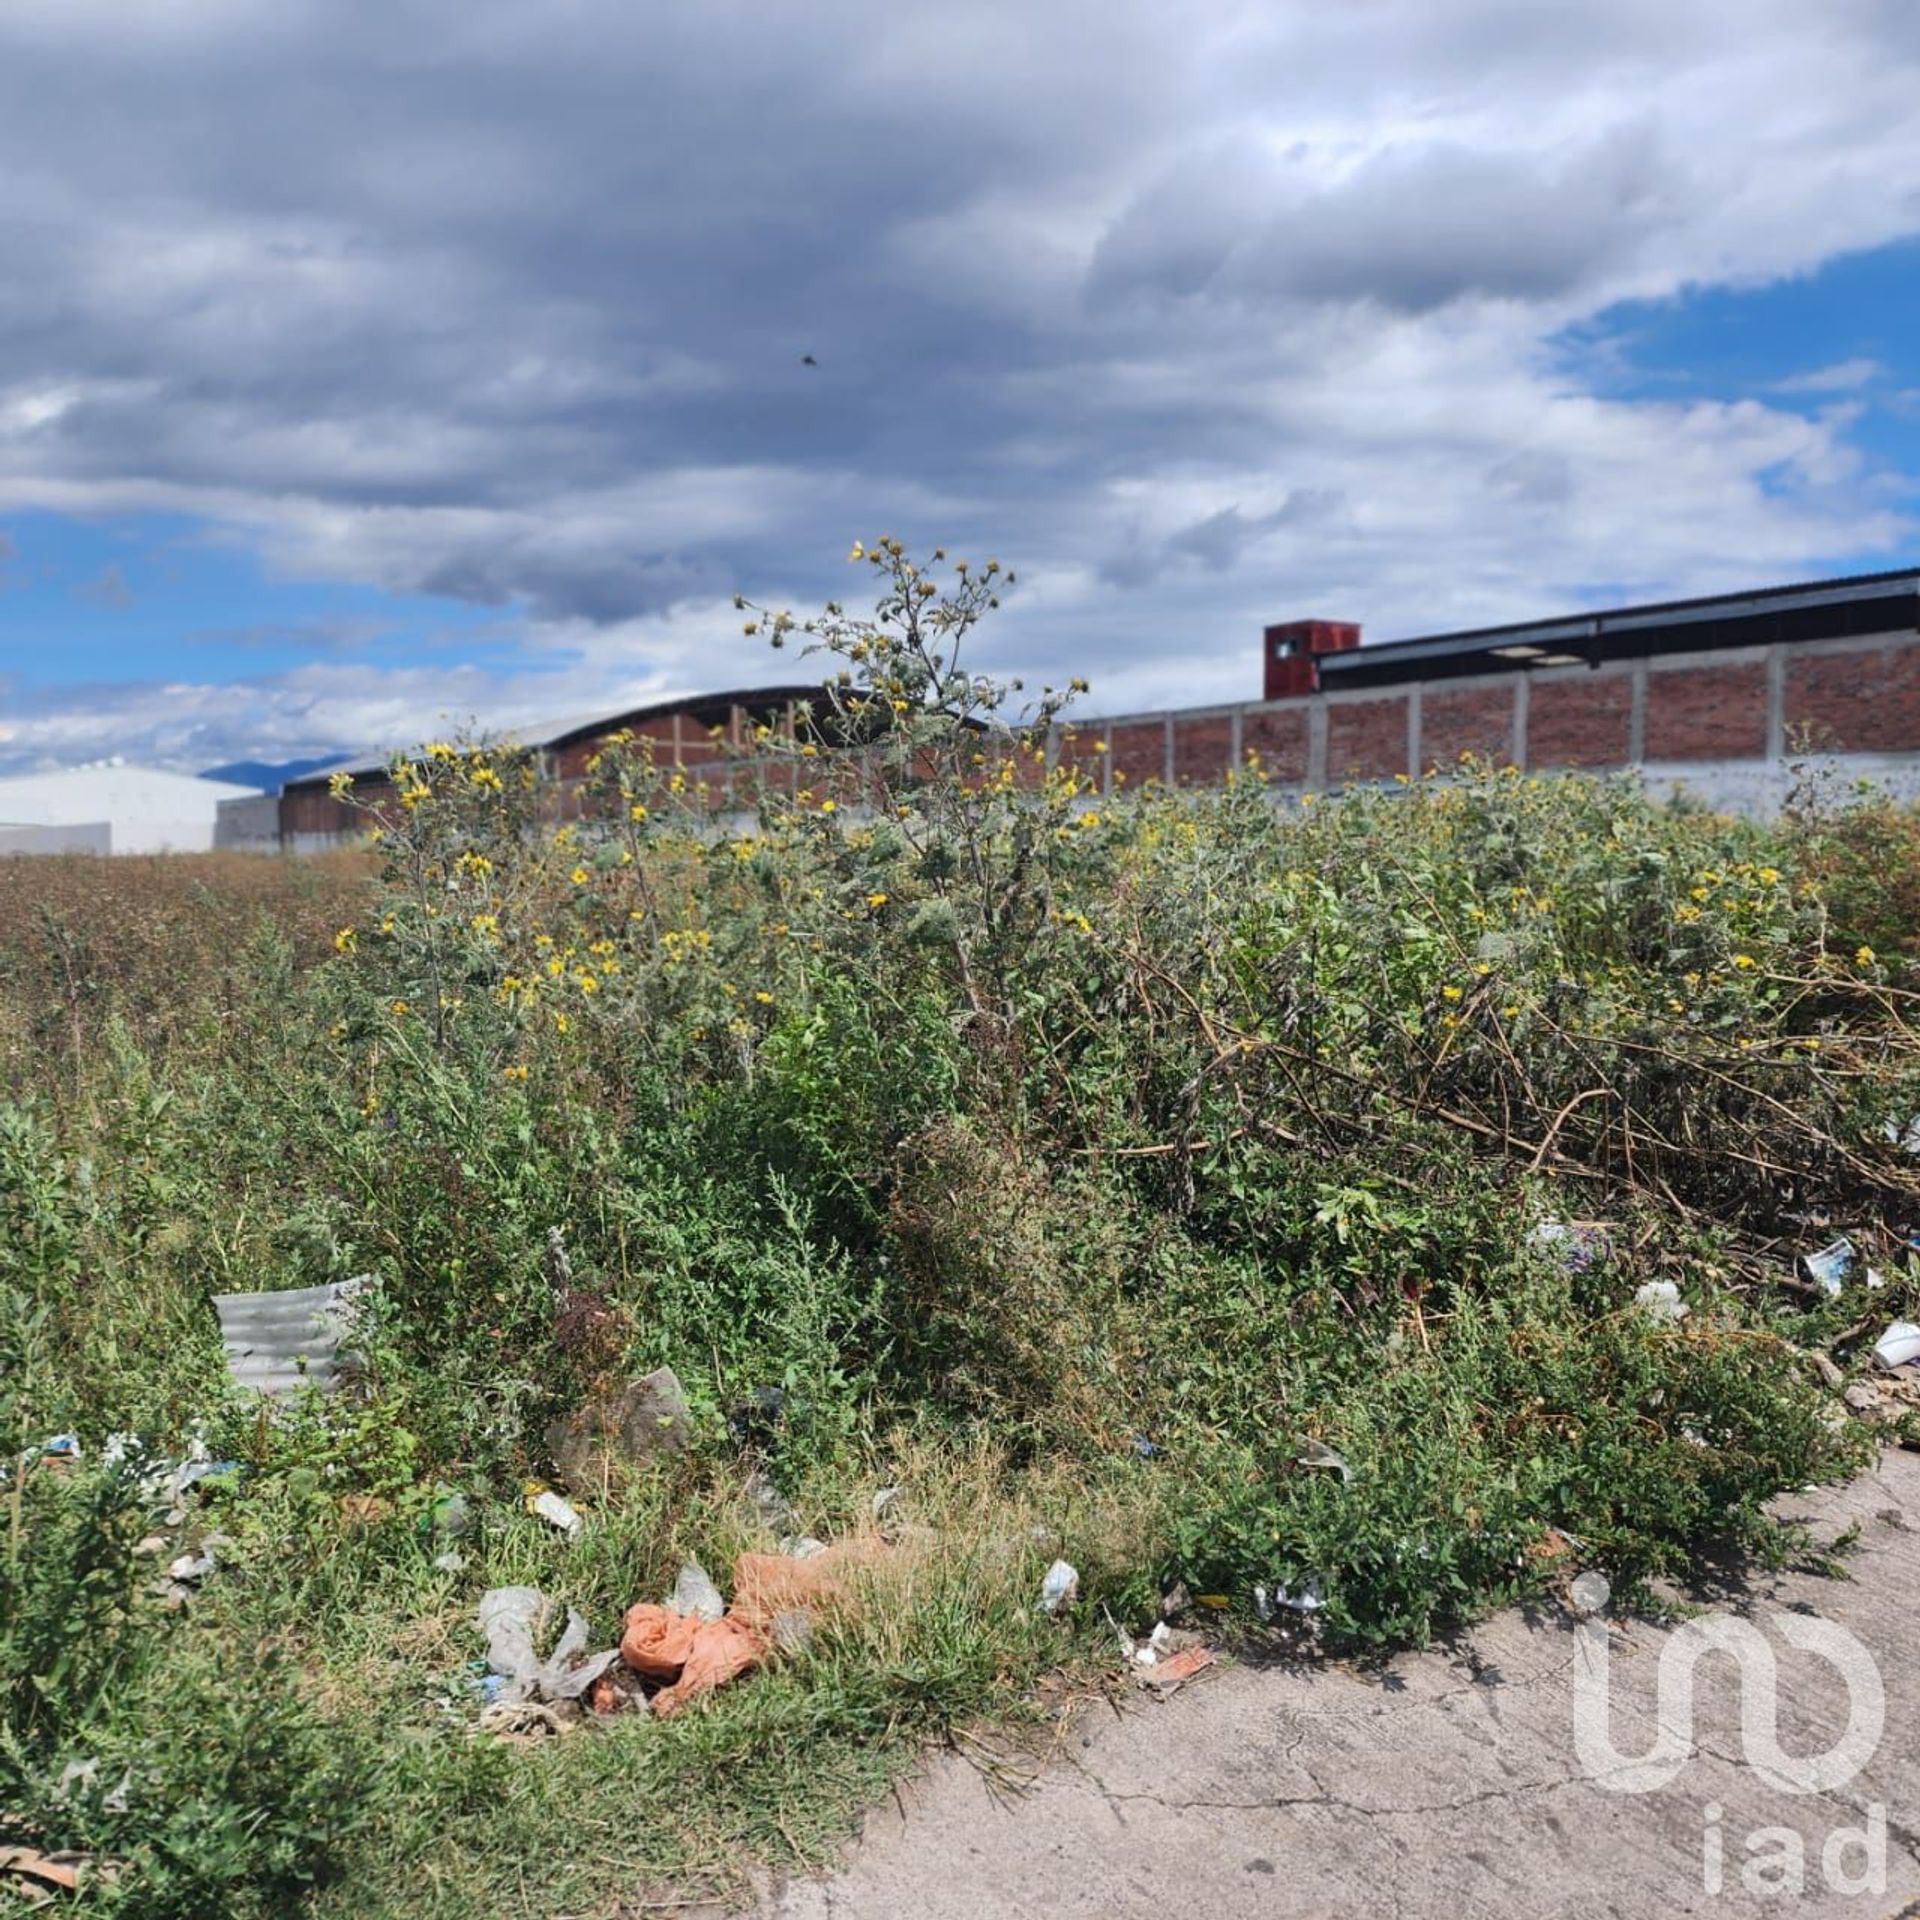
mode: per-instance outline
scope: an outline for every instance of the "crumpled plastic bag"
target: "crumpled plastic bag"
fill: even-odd
[[[669,1716],[690,1700],[765,1662],[775,1652],[792,1652],[806,1644],[812,1613],[844,1610],[855,1598],[855,1575],[881,1549],[876,1541],[848,1540],[799,1560],[783,1554],[741,1554],[735,1561],[732,1605],[721,1618],[708,1618],[691,1609],[691,1602],[718,1599],[709,1584],[702,1592],[690,1580],[676,1586],[674,1601],[662,1606],[642,1602],[627,1610],[619,1652],[626,1665],[646,1678],[670,1682],[651,1701],[655,1713]],[[690,1611],[677,1610],[680,1601],[689,1602]]]
[[[761,1628],[769,1628],[779,1615],[804,1610],[814,1614],[843,1611],[856,1600],[858,1574],[884,1550],[881,1542],[856,1537],[837,1543],[800,1560],[781,1554],[743,1553],[735,1559],[732,1612]]]
[[[678,1614],[663,1606],[641,1602],[627,1611],[619,1654],[628,1666],[645,1676],[673,1682],[652,1697],[653,1712],[670,1716],[691,1698],[715,1688],[766,1660],[770,1643],[754,1626],[731,1614],[716,1621]]]
[[[488,1667],[506,1681],[496,1698],[503,1704],[542,1700],[553,1702],[576,1700],[620,1657],[618,1647],[584,1657],[589,1631],[583,1616],[569,1607],[565,1630],[545,1663],[537,1657],[534,1640],[538,1626],[556,1604],[537,1588],[518,1586],[487,1590],[478,1604],[478,1622],[488,1641]]]

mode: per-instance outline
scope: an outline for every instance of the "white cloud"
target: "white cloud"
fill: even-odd
[[[13,696],[11,755],[132,750],[189,764],[397,737],[434,725],[449,699],[491,719],[773,674],[726,606],[735,586],[802,603],[847,586],[835,563],[849,536],[885,529],[1020,561],[1025,579],[992,652],[1038,676],[1088,672],[1103,706],[1247,691],[1259,623],[1303,611],[1363,618],[1376,635],[1552,610],[1604,583],[1652,595],[1736,586],[1911,547],[1897,486],[1857,453],[1845,404],[1808,418],[1795,395],[1852,400],[1879,376],[1864,359],[1785,376],[1763,397],[1730,406],[1619,397],[1558,355],[1557,337],[1622,300],[1757,285],[1920,229],[1920,30],[1893,0],[1752,0],[1740,17],[1642,0],[1560,9],[1500,0],[1146,6],[1024,0],[973,10],[828,0],[800,15],[734,0],[683,15],[584,0],[534,18],[503,0],[396,0],[374,9],[199,0],[122,31],[95,0],[0,11],[0,207],[13,259],[0,293],[0,507],[196,515],[289,578],[348,580],[500,607],[525,666],[446,675],[373,640],[307,669],[239,682]]]
[[[1870,357],[1853,357],[1773,381],[1769,390],[1780,393],[1842,394],[1857,392],[1879,380],[1886,371],[1880,362]]]

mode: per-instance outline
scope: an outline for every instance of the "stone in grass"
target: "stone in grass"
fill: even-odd
[[[605,1487],[628,1470],[683,1453],[693,1442],[691,1415],[681,1386],[671,1368],[662,1367],[632,1382],[619,1392],[597,1397],[573,1413],[550,1424],[546,1435],[550,1454],[569,1487],[582,1494]]]

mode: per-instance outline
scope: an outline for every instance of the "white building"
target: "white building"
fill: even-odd
[[[103,853],[140,853],[207,850],[213,846],[219,802],[251,796],[254,790],[240,785],[127,764],[116,760],[61,771],[0,778],[0,853],[81,851]]]

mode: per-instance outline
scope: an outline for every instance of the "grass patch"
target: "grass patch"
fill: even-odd
[[[1766,1499],[1863,1457],[1803,1352],[1859,1363],[1858,1302],[1793,1289],[1791,1250],[1845,1226],[1888,1276],[1877,1319],[1920,1301],[1900,1229],[1920,1212],[1915,1163],[1890,1139],[1918,1110],[1911,817],[1879,806],[1748,823],[1654,805],[1627,784],[1467,766],[1451,778],[1309,805],[1276,796],[1254,765],[1210,794],[1107,791],[1097,736],[997,729],[1004,692],[956,665],[1002,580],[974,569],[941,589],[883,545],[874,619],[827,613],[810,636],[836,656],[832,706],[814,734],[755,742],[734,775],[753,812],[723,822],[639,741],[610,741],[562,806],[508,743],[440,742],[403,767],[373,852],[334,863],[10,862],[0,881],[0,1436],[14,1457],[0,1586],[0,1796],[7,1836],[120,1862],[79,1904],[94,1912],[447,1916],[611,1913],[623,1893],[734,1887],[746,1860],[816,1861],[916,1751],[981,1719],[1036,1719],[1039,1683],[1111,1660],[1105,1613],[1136,1627],[1180,1584],[1251,1629],[1259,1592],[1318,1593],[1315,1633],[1334,1651],[1404,1646],[1567,1577],[1563,1535],[1628,1594],[1713,1541],[1775,1551]],[[819,1623],[809,1648],[671,1721],[616,1720],[525,1749],[477,1733],[475,1598],[489,1584],[535,1583],[586,1613],[602,1643],[691,1556],[717,1575],[790,1527],[836,1541],[880,1533],[873,1496],[897,1485],[857,1610]],[[375,1275],[357,1386],[266,1417],[227,1385],[208,1295]],[[684,1382],[694,1414],[688,1450],[577,1496],[589,1525],[570,1545],[523,1511],[556,1417],[662,1364]],[[195,1490],[177,1524],[113,1433],[171,1459],[195,1440],[245,1470]],[[221,1565],[182,1609],[155,1592],[164,1558],[216,1532]],[[1082,1604],[1058,1623],[1033,1604],[1057,1554],[1081,1569]],[[1664,1323],[1635,1302],[1647,1281],[1672,1281],[1690,1312]],[[471,1513],[454,1572],[436,1518],[456,1491]],[[71,1429],[87,1451],[77,1469],[38,1463],[38,1443]],[[1570,1253],[1543,1221],[1602,1220]],[[748,1490],[775,1486],[792,1518],[773,1527]]]

